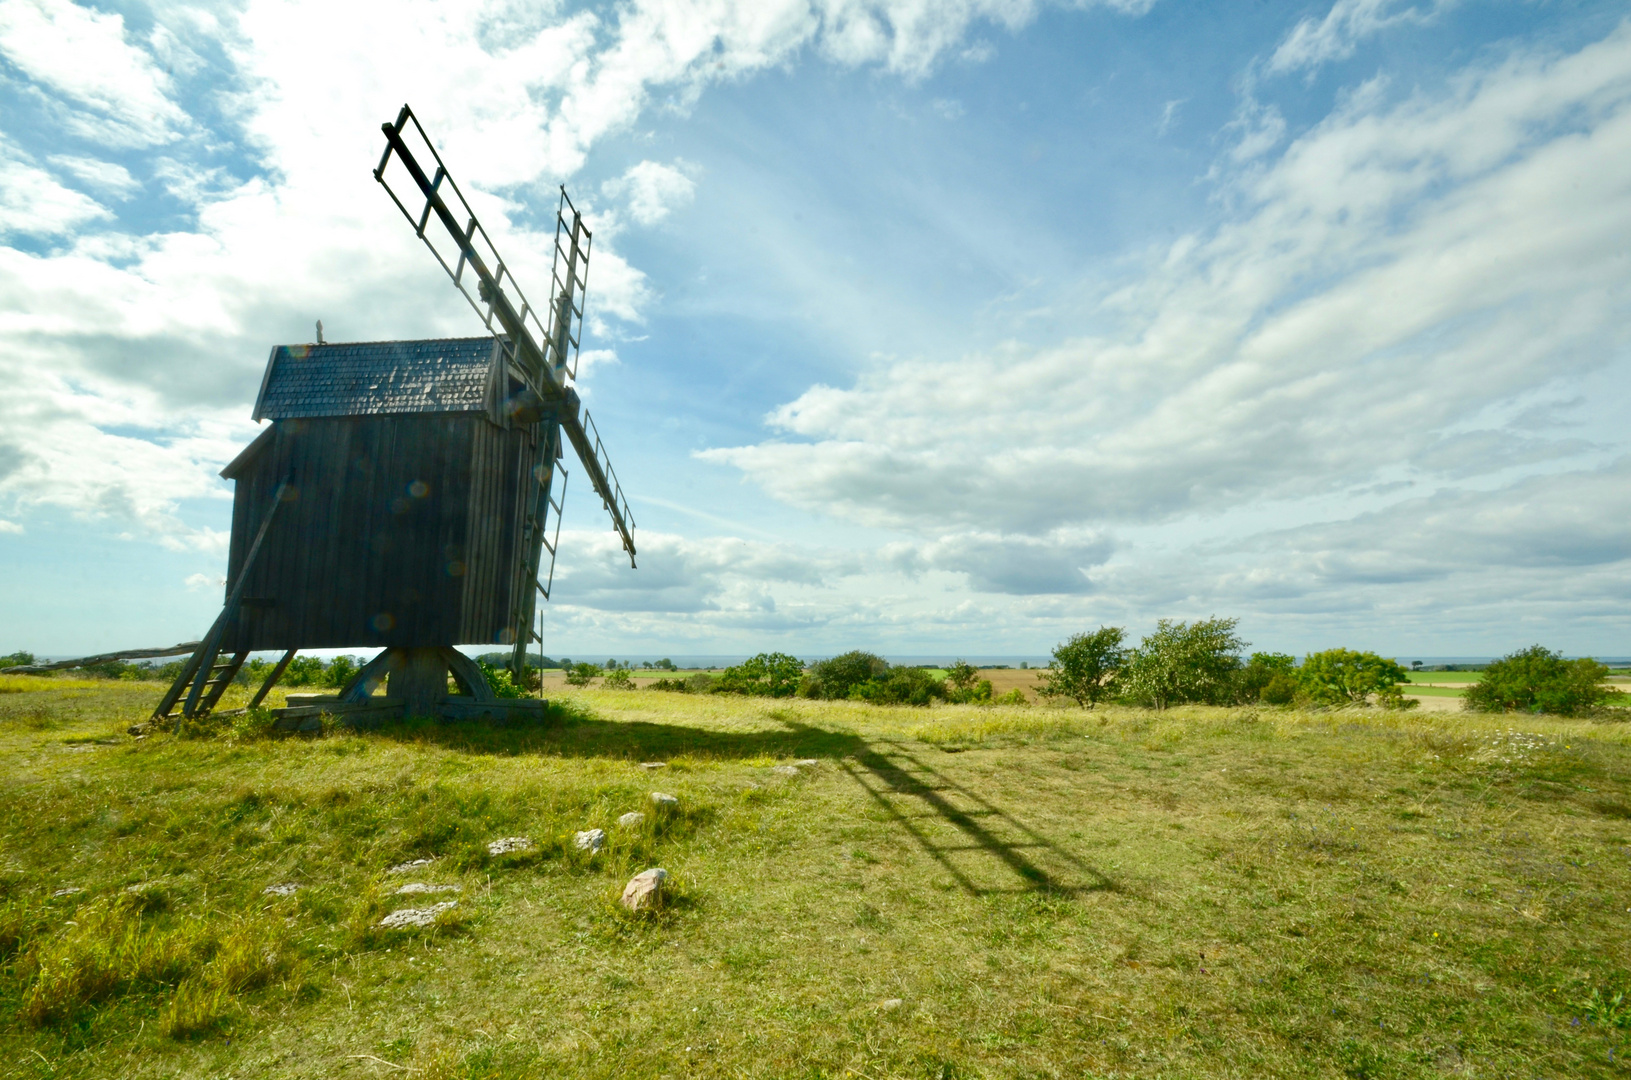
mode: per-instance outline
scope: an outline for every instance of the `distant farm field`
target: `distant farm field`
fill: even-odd
[[[546,727],[406,724],[371,733],[270,737],[256,728],[130,737],[161,687],[24,678],[0,692],[0,1012],[6,1075],[49,1077],[1258,1077],[1621,1076],[1631,1033],[1631,833],[1631,724],[1450,713],[1244,709],[907,708],[594,689],[561,693]],[[615,902],[629,876],[656,865],[672,873],[669,904],[653,915],[627,914]],[[451,901],[424,929],[382,929],[386,914]],[[578,850],[576,832],[605,829],[604,851]],[[652,791],[678,797],[671,813],[652,805]],[[490,841],[528,839],[496,855]]]

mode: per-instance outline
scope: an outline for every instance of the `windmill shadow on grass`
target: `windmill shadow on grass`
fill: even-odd
[[[848,774],[968,895],[977,896],[1007,893],[1047,892],[1071,895],[1124,891],[1120,884],[1061,845],[968,788],[958,784],[893,741],[883,740],[840,764]]]
[[[532,755],[571,758],[606,758],[633,761],[664,761],[681,756],[725,761],[761,758],[802,758],[837,759],[867,753],[868,745],[857,735],[783,721],[780,726],[754,731],[726,731],[642,721],[611,721],[551,702],[542,724],[506,725],[480,721],[444,723],[429,718],[388,723],[372,731],[370,736],[395,741],[435,745],[465,753],[510,756]]]

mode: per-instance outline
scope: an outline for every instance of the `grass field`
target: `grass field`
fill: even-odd
[[[0,689],[0,958],[0,1073],[44,1077],[602,1077],[1623,1076],[1631,1011],[1614,996],[1631,988],[1631,725],[1461,714],[939,707],[930,710],[592,690],[563,695],[544,729],[410,724],[367,735],[128,737],[159,686],[14,678]],[[383,913],[425,902],[391,893],[404,880],[459,886],[458,904],[426,930],[379,930]],[[670,904],[656,915],[628,915],[614,901],[631,874],[657,864],[674,874]],[[653,789],[679,796],[679,811],[621,831],[616,816],[649,806]],[[570,838],[590,826],[608,830],[608,850],[589,857]],[[532,851],[491,857],[488,840],[530,836]],[[438,861],[395,878],[387,867],[424,856]],[[793,776],[773,770],[799,758],[819,762]]]

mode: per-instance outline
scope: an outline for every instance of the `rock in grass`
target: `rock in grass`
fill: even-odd
[[[904,1004],[903,999],[897,998],[884,999],[878,1003],[878,1007],[881,1011],[890,1012],[897,1010]]]
[[[653,792],[650,796],[651,803],[658,809],[674,809],[678,807],[680,801],[674,796],[669,794],[658,792]]]
[[[644,762],[640,764],[641,768],[649,770],[655,770],[667,767],[667,762]]]
[[[488,850],[491,855],[496,856],[508,853],[530,850],[534,844],[529,837],[503,837],[489,843]]]
[[[56,890],[51,894],[53,898],[64,897],[80,894],[86,891],[80,887],[67,887]]]
[[[605,832],[598,828],[587,830],[575,833],[575,844],[578,849],[594,853],[599,851],[605,846],[606,838]]]
[[[801,775],[801,770],[797,767],[793,765],[780,765],[772,768],[772,773],[778,775],[792,777]]]
[[[626,885],[619,902],[631,911],[638,911],[644,908],[653,907],[660,903],[663,885],[669,875],[664,868],[652,868],[638,874]]]
[[[395,895],[431,894],[462,891],[460,886],[452,884],[442,884],[408,883],[395,890]]]
[[[820,763],[817,759],[801,759],[792,763],[797,767],[804,768],[815,767]]]
[[[646,816],[643,812],[631,811],[620,816],[617,820],[618,826],[625,828],[636,828],[645,822]]]
[[[289,896],[294,894],[298,890],[299,884],[292,882],[286,882],[267,886],[262,893],[266,895],[283,896]]]
[[[435,857],[426,857],[395,865],[386,870],[388,875],[401,875],[431,864],[435,861]]]
[[[438,915],[457,906],[457,901],[447,901],[420,909],[402,909],[392,912],[384,917],[378,925],[383,928],[400,928],[429,926],[434,923]]]

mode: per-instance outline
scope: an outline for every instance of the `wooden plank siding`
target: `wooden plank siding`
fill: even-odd
[[[518,564],[526,562],[520,532],[526,492],[518,474],[530,471],[529,431],[498,426],[483,413],[424,413],[278,420],[263,450],[232,466],[236,485],[228,579],[237,580],[248,540],[264,517],[277,484],[287,476],[291,486],[247,583],[248,603],[222,643],[225,650],[500,644],[511,638]]]

